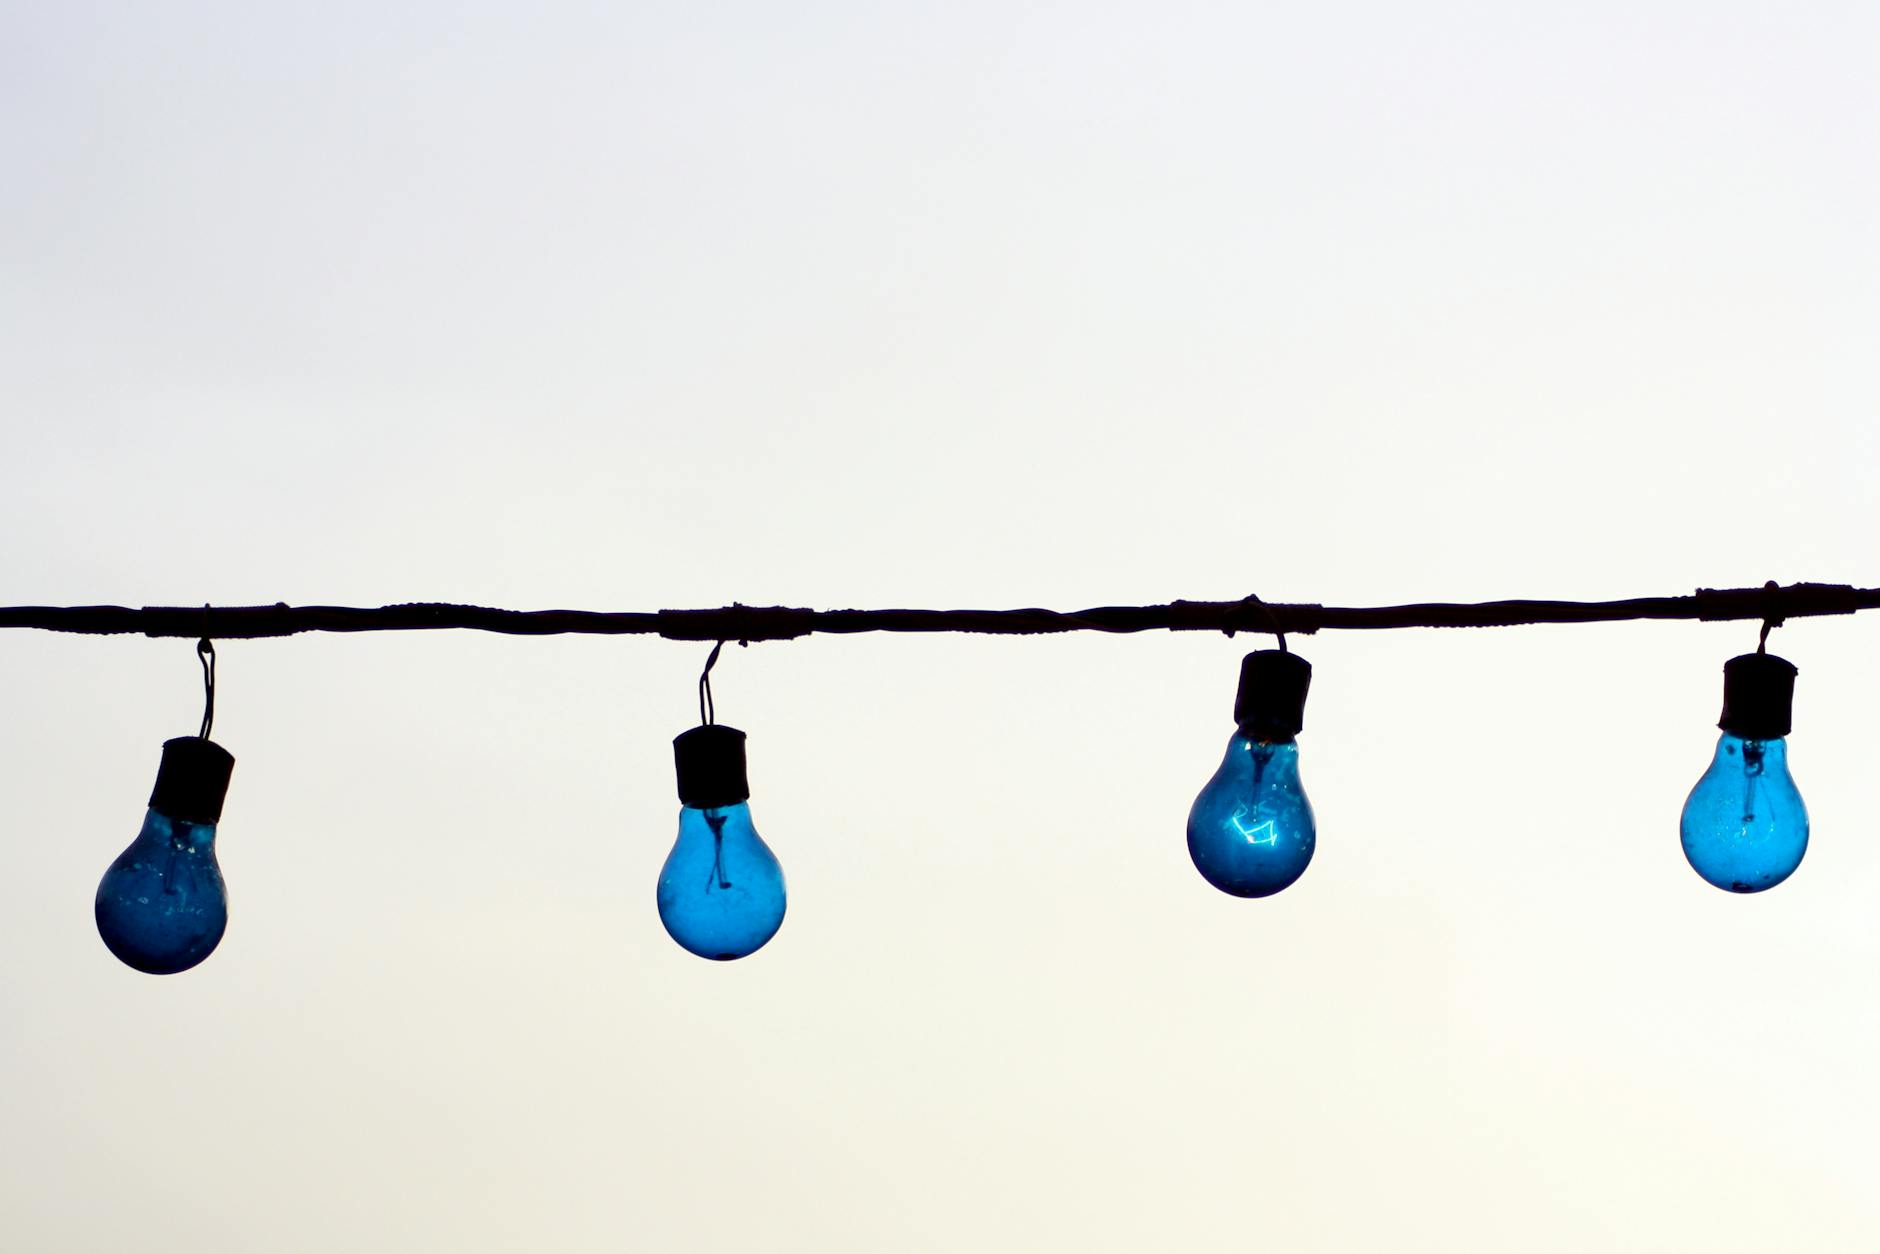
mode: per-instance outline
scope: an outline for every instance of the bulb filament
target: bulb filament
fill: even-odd
[[[727,816],[712,810],[706,810],[703,815],[712,832],[714,841],[714,857],[711,874],[706,887],[709,893],[714,880],[719,889],[729,889],[732,885],[726,877],[722,862],[723,828]]]
[[[1270,817],[1251,826],[1242,821],[1254,816],[1254,811],[1244,804],[1237,807],[1228,822],[1237,835],[1251,845],[1277,845],[1278,835],[1275,820]],[[1252,790],[1256,806],[1264,772],[1272,757],[1273,747],[1266,742],[1249,742],[1248,746],[1253,766]]]
[[[1260,845],[1273,845],[1277,843],[1277,831],[1275,821],[1270,818],[1251,827],[1247,826],[1243,820],[1249,817],[1249,809],[1244,805],[1237,808],[1230,818],[1230,822],[1237,834],[1249,844]]]
[[[177,870],[177,859],[187,851],[186,836],[173,825],[171,833],[170,844],[165,870],[161,878],[161,892],[167,896],[175,896],[179,894]]]
[[[1743,750],[1746,780],[1742,822],[1746,825],[1755,821],[1755,791],[1756,781],[1764,772],[1764,747],[1761,741],[1750,740],[1744,743]]]

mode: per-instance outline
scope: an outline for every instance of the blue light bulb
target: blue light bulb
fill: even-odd
[[[1790,729],[1795,668],[1783,659],[1758,652],[1726,662],[1724,711],[1719,724],[1722,730],[1711,765],[1691,791],[1681,814],[1680,829],[1683,851],[1692,868],[1711,885],[1737,893],[1760,892],[1781,883],[1797,869],[1806,851],[1810,828],[1806,808],[1788,770],[1786,736]]]
[[[1215,888],[1240,897],[1264,897],[1280,891],[1297,880],[1309,864],[1315,847],[1316,829],[1312,808],[1299,780],[1297,744],[1256,742],[1238,733],[1231,737],[1222,764],[1194,801],[1187,823],[1188,850],[1196,867]]]
[[[1191,859],[1204,878],[1219,890],[1240,897],[1266,897],[1287,888],[1301,876],[1312,858],[1317,837],[1313,811],[1299,779],[1296,735],[1301,728],[1312,668],[1305,660],[1282,649],[1251,652],[1243,660],[1235,707],[1236,733],[1230,737],[1221,765],[1193,802],[1187,822],[1187,842]]]
[[[679,945],[701,957],[723,961],[744,957],[762,947],[780,928],[787,904],[782,868],[752,824],[748,803],[718,807],[681,809],[678,839],[662,867],[657,890],[658,909],[665,928]]]
[[[149,974],[173,974],[192,968],[210,955],[222,938],[227,924],[226,894],[213,843],[234,758],[219,746],[197,736],[166,741],[156,787],[138,837],[112,863],[100,882],[95,901],[95,917],[100,936],[111,952],[128,966]]]
[[[1758,892],[1779,884],[1798,868],[1807,848],[1809,823],[1805,805],[1787,768],[1785,739],[1747,740],[1726,732],[1720,736],[1712,764],[1692,790],[1682,812],[1680,827],[1684,853],[1691,866],[1709,883],[1734,893]]]
[[[681,808],[678,837],[662,868],[656,890],[659,915],[670,936],[690,953],[716,961],[748,957],[771,939],[780,928],[787,907],[782,868],[751,822],[743,731],[709,723],[684,733],[674,741]]]

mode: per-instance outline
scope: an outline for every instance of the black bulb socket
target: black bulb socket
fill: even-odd
[[[1743,740],[1769,740],[1785,737],[1791,729],[1792,703],[1797,668],[1785,659],[1763,652],[1732,657],[1724,666],[1724,702],[1718,728]]]
[[[151,808],[174,820],[213,825],[220,820],[235,760],[227,750],[205,738],[192,736],[170,739],[164,743],[159,771],[149,802]]]
[[[749,798],[744,731],[729,726],[710,724],[692,728],[673,739],[679,800],[687,807],[704,809],[717,808],[743,803]]]
[[[1243,660],[1233,715],[1242,735],[1252,741],[1268,743],[1290,743],[1303,727],[1303,712],[1311,678],[1312,665],[1303,658],[1283,650],[1261,650],[1247,654]]]

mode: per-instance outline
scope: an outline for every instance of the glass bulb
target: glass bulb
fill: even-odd
[[[685,807],[681,810],[678,837],[662,868],[657,889],[658,912],[669,934],[680,946],[701,957],[717,960],[739,959],[760,949],[779,930],[787,906],[782,867],[752,825],[748,802],[709,808]]]
[[[1230,739],[1222,764],[1194,801],[1187,823],[1188,850],[1196,867],[1209,882],[1222,891],[1241,897],[1264,897],[1287,888],[1305,871],[1314,851],[1316,830],[1312,809],[1299,780],[1297,744],[1256,742],[1236,732]]]
[[[216,825],[174,819],[152,807],[136,839],[111,865],[101,880],[95,900],[95,916],[101,939],[117,958],[137,970],[152,974],[170,974],[187,970],[207,958],[223,937],[227,921],[226,893],[214,850]]]
[[[1786,739],[1746,740],[1726,732],[1720,736],[1712,764],[1691,791],[1681,814],[1682,847],[1691,866],[1710,884],[1737,893],[1759,892],[1779,884],[1796,870],[1806,851],[1809,825],[1806,808],[1786,765]]]

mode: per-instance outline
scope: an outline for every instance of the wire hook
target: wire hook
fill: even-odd
[[[714,646],[709,655],[699,679],[700,720],[703,725],[712,725],[715,721],[715,708],[710,679],[711,672],[718,660],[726,641],[720,639]]]
[[[196,650],[203,674],[205,700],[204,711],[198,738],[208,739],[212,729],[215,709],[216,653],[212,639],[206,635],[197,642]]]
[[[1289,652],[1284,631],[1272,609],[1256,594],[1250,594],[1242,600],[1241,605],[1259,607],[1268,623],[1270,631],[1275,635],[1280,653]],[[1230,627],[1226,632],[1230,637],[1235,633]]]

